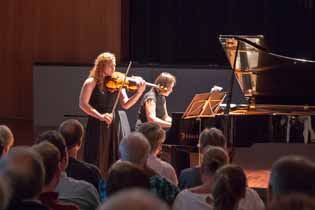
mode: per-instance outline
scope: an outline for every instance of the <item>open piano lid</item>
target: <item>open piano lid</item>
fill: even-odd
[[[248,99],[249,107],[256,110],[260,109],[265,110],[287,112],[300,111],[304,112],[315,111],[315,61],[293,58],[280,55],[270,52],[265,47],[263,35],[251,36],[219,35],[219,39],[224,50],[238,82],[244,95]]]

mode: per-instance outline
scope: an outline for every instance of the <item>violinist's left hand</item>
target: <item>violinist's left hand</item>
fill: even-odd
[[[140,76],[138,79],[138,86],[137,93],[142,94],[144,91],[146,87],[146,84],[145,80],[143,80]]]

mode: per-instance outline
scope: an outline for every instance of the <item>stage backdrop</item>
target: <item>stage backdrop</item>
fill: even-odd
[[[83,83],[87,76],[91,66],[76,66],[54,65],[33,65],[33,95],[33,118],[35,127],[54,127],[58,126],[60,122],[71,117],[77,118],[84,123],[86,122],[86,115],[80,110],[78,105],[80,90]],[[194,95],[198,93],[209,92],[211,88],[215,85],[223,87],[224,91],[228,91],[229,83],[231,75],[231,70],[205,67],[183,67],[140,66],[131,68],[130,75],[142,76],[147,81],[153,83],[157,75],[162,72],[169,72],[176,76],[177,83],[172,94],[167,99],[169,115],[173,112],[183,112],[189,104]],[[133,130],[136,119],[140,101],[130,109],[126,110],[132,130]],[[244,103],[244,98],[240,90],[239,86],[235,81],[232,103]],[[124,72],[127,66],[119,66],[116,70]]]

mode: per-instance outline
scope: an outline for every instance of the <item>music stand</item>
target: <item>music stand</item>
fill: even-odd
[[[185,119],[197,118],[206,117],[212,117],[216,115],[220,108],[220,105],[223,101],[226,95],[226,92],[220,92],[214,91],[216,92],[200,93],[195,95],[184,113],[182,118]]]
[[[199,134],[201,133],[202,129],[201,117],[212,117],[216,115],[220,108],[220,105],[223,101],[226,95],[226,92],[222,92],[216,91],[213,92],[211,91],[207,93],[200,93],[195,95],[184,113],[182,117],[184,119],[189,119],[196,118],[196,119],[199,123]],[[201,162],[200,151],[198,153],[199,166]]]

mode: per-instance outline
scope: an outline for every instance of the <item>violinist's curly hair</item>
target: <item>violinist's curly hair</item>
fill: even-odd
[[[101,92],[103,92],[104,89],[103,84],[103,70],[106,66],[108,64],[116,59],[114,54],[109,52],[106,52],[99,54],[95,61],[94,67],[92,68],[90,72],[89,77],[93,77],[96,81],[97,85]]]
[[[174,86],[176,84],[176,80],[175,76],[167,72],[163,72],[156,78],[155,83],[155,84],[159,85],[163,87],[166,87],[168,90],[172,83],[173,84],[174,82]]]

